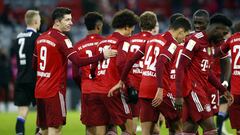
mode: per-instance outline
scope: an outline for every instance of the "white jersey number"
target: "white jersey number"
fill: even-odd
[[[98,69],[107,69],[109,65],[110,61],[110,59],[107,59],[103,61],[101,65],[101,62],[99,62],[98,67]],[[106,49],[107,49],[111,46],[103,46],[105,47],[100,47],[99,50],[101,54],[105,48]]]
[[[44,46],[43,45],[40,49],[40,57],[41,61],[40,64],[40,68],[43,72],[45,70],[46,66],[47,52],[47,48]]]
[[[18,45],[19,43],[20,47],[18,52],[20,60],[20,65],[26,65],[26,55],[27,54],[23,53],[25,42],[25,38],[21,38],[18,40]]]
[[[234,64],[233,69],[240,69],[240,64],[239,66],[238,62],[240,55],[240,45],[237,45],[233,47],[233,53],[237,53],[235,59],[234,60]]]
[[[86,50],[86,55],[87,53],[88,57],[92,57],[93,55],[91,50]]]
[[[146,65],[148,70],[156,71],[156,67],[154,66],[156,66],[157,58],[160,52],[160,48],[155,46],[153,49],[153,46],[149,46],[148,50],[147,51],[146,57],[144,63],[144,65]],[[153,54],[154,56],[150,56],[150,54],[152,50],[154,51]],[[152,61],[153,57],[154,57],[153,63]]]
[[[130,48],[130,52],[134,53],[138,51],[140,48],[140,46],[136,45],[131,45]],[[143,63],[144,57],[142,57],[138,64],[139,64],[139,67],[142,68],[143,68]]]

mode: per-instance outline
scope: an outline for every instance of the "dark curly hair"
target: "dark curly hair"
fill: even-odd
[[[214,24],[219,23],[227,26],[230,27],[232,26],[232,21],[226,16],[222,14],[216,13],[218,14],[214,14],[210,19],[210,24]]]
[[[98,21],[103,22],[103,17],[100,13],[96,12],[89,12],[85,15],[84,20],[84,22],[87,28],[87,30],[94,30]]]
[[[133,11],[126,9],[119,11],[114,15],[112,22],[112,27],[116,29],[121,28],[128,27],[126,26],[131,27],[132,27],[138,23],[138,17]]]

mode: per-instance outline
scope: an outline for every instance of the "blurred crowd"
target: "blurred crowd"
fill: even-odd
[[[87,31],[83,24],[83,15],[90,11],[97,11],[103,14],[105,21],[103,29],[103,35],[108,35],[112,30],[110,26],[111,19],[113,14],[120,9],[127,8],[133,10],[136,14],[140,15],[143,11],[149,10],[154,11],[158,16],[158,18],[160,29],[159,33],[165,31],[168,26],[168,18],[174,13],[179,12],[183,14],[187,17],[191,18],[192,14],[198,9],[202,8],[207,10],[211,15],[217,12],[223,13],[234,21],[240,18],[240,0],[169,0],[165,1],[161,0],[0,0],[0,102],[3,101],[8,102],[8,99],[12,99],[13,95],[13,88],[14,76],[16,73],[16,64],[14,60],[11,56],[11,50],[12,42],[16,35],[20,32],[25,28],[24,23],[24,16],[25,12],[29,9],[39,9],[42,19],[41,32],[46,31],[51,25],[51,12],[55,7],[60,6],[69,7],[72,11],[74,26],[69,34],[74,44],[85,36]],[[67,72],[69,73],[69,81],[71,78],[71,72]],[[72,101],[76,103],[79,101]],[[74,84],[71,81],[70,84]],[[72,99],[78,99],[77,97]]]

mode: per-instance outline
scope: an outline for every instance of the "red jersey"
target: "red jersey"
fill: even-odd
[[[66,93],[67,65],[68,61],[67,57],[71,55],[74,51],[72,45],[72,44],[68,37],[59,31],[55,29],[51,29],[39,36],[36,42],[36,48],[35,50],[37,58],[37,80],[35,90],[35,97],[38,98],[45,98],[52,97],[56,95],[58,91],[61,91],[63,95],[64,94]]]
[[[210,65],[211,65],[213,59],[212,54],[213,56],[213,50],[211,46],[210,48],[209,42],[208,44],[206,33],[202,32],[200,32],[192,35],[185,43],[185,47],[183,50],[182,55],[186,57],[191,60],[191,62],[185,72],[186,75],[184,79],[185,85],[184,83],[185,88],[183,90],[183,97],[187,96],[191,90],[195,87],[201,87],[204,91],[204,87],[208,85],[208,77],[210,69]]]
[[[176,56],[175,57],[176,53],[176,50],[178,45],[177,41],[173,38],[170,32],[165,32],[165,33],[161,35],[167,40],[166,44],[164,46],[164,50],[159,54],[167,58],[170,61],[166,64],[164,64],[165,68],[164,72],[163,73],[161,78],[159,79],[162,79],[162,85],[161,87],[166,90],[170,92],[173,92],[171,91],[170,78],[171,68],[174,63],[174,60]]]
[[[220,59],[224,59],[224,58],[228,57],[228,54],[225,55],[220,58],[219,57],[217,58],[213,58],[212,64],[211,65],[211,69],[212,71],[219,80],[220,82],[221,78],[221,72]],[[209,89],[211,93],[215,91],[217,91],[217,89],[210,83],[209,83],[206,89],[207,90],[209,91]]]
[[[95,93],[108,93],[108,92],[120,79],[120,75],[123,69],[125,62],[126,62],[127,54],[130,44],[127,42],[128,38],[124,36],[117,32],[114,32],[113,34],[107,37],[98,44],[98,51],[100,52],[105,48],[110,48],[118,51],[118,53],[116,57],[113,57],[109,59],[101,61],[98,63],[97,72],[97,76],[95,81],[96,85],[96,89],[95,87],[93,91]]]
[[[95,55],[96,55],[97,46],[100,40],[101,41],[103,38],[98,34],[93,34],[86,36],[86,37],[75,44],[74,48],[78,50],[78,52],[77,52],[80,57],[91,57]],[[93,88],[94,83],[95,85],[93,78],[92,80],[90,70],[92,65],[88,65],[86,66],[80,67],[81,75],[82,76],[78,76],[79,74],[79,70],[73,71],[73,76],[80,77],[82,77],[78,79],[80,80],[81,78],[81,87],[82,93],[90,93]],[[72,65],[75,66],[77,65]],[[78,69],[77,67],[76,69]]]
[[[240,95],[240,82],[239,84],[240,76],[240,59],[239,61],[240,53],[240,32],[236,33],[229,38],[224,45],[220,47],[221,51],[227,54],[228,51],[231,50],[232,64],[231,85],[231,93],[236,95]]]
[[[145,53],[144,56],[144,63],[143,67],[142,80],[140,84],[139,97],[144,98],[154,98],[155,95],[157,90],[156,70],[156,65],[157,59],[160,54],[160,52],[163,48],[166,42],[166,40],[159,34],[151,37],[150,37],[145,46],[145,49],[143,53]],[[165,94],[166,96],[166,93]]]
[[[146,42],[149,37],[153,35],[152,34],[148,32],[141,32],[139,33],[134,35],[129,38],[130,48],[129,46],[128,57],[129,60],[132,56],[133,58],[134,53],[139,50],[141,46],[145,45]],[[138,60],[133,66],[131,70],[128,75],[129,80],[131,85],[136,89],[139,90],[141,80],[142,76],[143,62],[144,57],[141,58],[143,59]]]
[[[178,44],[178,46],[175,53],[173,58],[173,62],[170,68],[170,75],[169,73],[170,77],[169,75],[170,79],[170,88],[173,95],[176,95],[176,82],[175,84],[176,78],[176,70],[179,64],[180,57],[182,53],[184,46],[183,44]]]

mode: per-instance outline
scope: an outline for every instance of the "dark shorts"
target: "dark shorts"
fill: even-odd
[[[239,118],[240,110],[240,95],[233,95],[234,97],[234,102],[229,108],[229,116],[232,128],[235,129],[240,129],[240,116]]]
[[[35,83],[17,83],[15,84],[14,99],[14,104],[17,106],[29,106],[31,104],[34,106],[36,103],[36,99],[35,101],[34,95]]]
[[[59,92],[53,97],[47,98],[43,98],[39,99],[39,98],[36,99],[37,103],[37,126],[41,128],[54,127],[58,127],[66,124],[66,115],[67,113],[65,100],[65,96]]]

